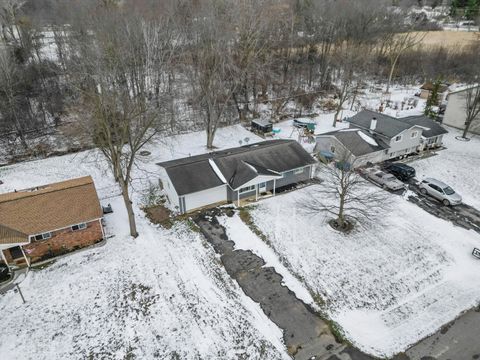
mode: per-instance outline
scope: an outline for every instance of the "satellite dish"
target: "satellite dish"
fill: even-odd
[[[248,138],[247,136],[244,140],[246,144],[247,142],[247,145],[250,140],[249,136]]]
[[[242,140],[239,140],[239,144],[242,145]]]

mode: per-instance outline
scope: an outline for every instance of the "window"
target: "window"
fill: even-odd
[[[433,184],[429,184],[429,188],[430,187],[436,191],[440,193],[443,193],[443,190],[439,187],[438,186]]]
[[[332,145],[330,148],[331,152],[334,153],[335,153],[335,146]]]
[[[402,135],[399,135],[395,137],[395,142],[400,142],[402,139]]]
[[[252,186],[248,186],[246,187],[240,188],[239,192],[240,194],[243,193],[250,192],[255,190],[255,185],[250,185]]]
[[[46,232],[46,233],[39,234],[31,236],[30,235],[30,240],[40,241],[49,239],[53,236],[52,235],[50,232]]]
[[[411,134],[411,138],[416,138],[418,135],[418,131],[413,131]]]
[[[85,223],[82,223],[78,224],[71,226],[72,231],[82,230],[86,228],[87,227]]]
[[[296,175],[301,174],[303,174],[304,170],[304,168],[301,168],[294,170],[294,174]]]

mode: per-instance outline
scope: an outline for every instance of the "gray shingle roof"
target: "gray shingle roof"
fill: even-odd
[[[319,135],[316,137],[329,136],[334,136],[338,141],[344,145],[346,149],[356,156],[360,156],[387,149],[388,145],[381,140],[376,137],[371,135],[360,129],[353,130],[351,129],[346,129],[331,132]],[[363,133],[367,136],[371,137],[377,142],[378,146],[373,145],[360,136],[359,132]]]
[[[258,143],[205,154],[159,163],[157,164],[165,168],[178,194],[183,195],[200,191],[222,185],[223,183],[209,163],[209,159],[213,160],[222,174],[234,190],[259,175],[272,175],[315,163],[314,159],[307,153],[299,143],[293,140],[271,140]]]
[[[413,126],[408,123],[387,115],[368,110],[363,110],[347,120],[349,122],[357,127],[367,130],[370,128],[371,121],[374,117],[377,119],[377,123],[375,131],[376,133],[384,136],[390,139],[394,137],[405,130],[410,128]]]
[[[422,136],[428,138],[438,136],[449,132],[444,128],[437,122],[431,119],[424,115],[418,116],[413,116],[401,118],[398,119],[411,125],[417,125],[423,127],[428,128],[428,130],[422,130]]]

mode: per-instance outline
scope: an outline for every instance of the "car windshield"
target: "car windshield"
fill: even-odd
[[[396,180],[395,176],[391,175],[388,175],[384,177],[385,180],[389,180],[391,181]]]
[[[455,191],[451,188],[447,186],[448,187],[443,188],[444,193],[447,195],[451,195],[455,193]]]

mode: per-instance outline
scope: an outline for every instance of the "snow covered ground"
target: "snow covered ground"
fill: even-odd
[[[287,358],[281,330],[266,317],[259,306],[244,294],[236,283],[230,279],[211,247],[184,222],[177,223],[170,231],[150,224],[137,207],[142,191],[149,181],[155,181],[155,162],[204,151],[205,135],[199,132],[153,143],[148,149],[153,152],[139,166],[135,173],[134,196],[140,236],[133,240],[128,235],[128,224],[123,204],[111,176],[95,150],[0,168],[0,176],[4,182],[0,187],[1,192],[38,185],[89,174],[93,176],[102,203],[111,203],[115,212],[106,217],[107,233],[115,236],[109,239],[104,246],[87,249],[58,260],[43,270],[31,270],[20,286],[27,301],[24,306],[18,294],[10,292],[0,296],[0,308],[2,327],[5,331],[0,332],[0,358],[5,359],[73,359],[98,358],[121,359],[130,358],[151,359],[155,358],[182,359],[236,359],[240,358],[279,359]],[[238,141],[247,137],[258,140],[239,126],[219,130],[216,145],[221,148],[235,146]]]
[[[339,118],[343,120],[354,115],[363,108],[375,111],[378,111],[382,103],[385,114],[396,117],[403,117],[422,114],[426,101],[414,96],[419,91],[419,87],[412,87],[392,86],[390,94],[387,95],[383,94],[384,88],[372,85],[365,89],[357,96],[356,105],[352,111],[347,104],[340,114]],[[299,141],[304,146],[307,151],[312,151],[315,144],[307,142],[309,140],[298,135],[303,135],[303,131],[296,129],[293,125],[293,118],[273,124],[273,129],[279,131],[273,138],[292,139]],[[333,127],[334,112],[329,113],[322,113],[312,118],[304,118],[305,121],[316,123],[315,134],[320,134],[349,127],[348,122],[344,121],[339,122]],[[386,107],[387,101],[391,106]],[[403,111],[402,108],[402,102],[404,102]],[[412,104],[408,105],[409,99]],[[413,105],[414,101],[416,101],[416,106]]]
[[[444,145],[447,149],[438,152],[436,156],[425,159],[418,160],[410,163],[416,170],[419,181],[425,177],[432,177],[442,181],[448,184],[463,197],[463,201],[468,204],[480,209],[480,137],[477,135],[468,136],[472,139],[467,142],[457,140],[455,137],[463,135],[461,131],[450,127],[445,128],[450,132],[444,136]]]
[[[307,287],[322,297],[326,313],[342,327],[348,339],[362,350],[378,356],[387,357],[404,350],[410,345],[435,331],[440,327],[480,301],[480,291],[477,285],[480,280],[479,262],[471,254],[472,248],[480,245],[479,234],[452,225],[425,212],[400,196],[393,196],[388,210],[373,221],[349,235],[340,234],[328,227],[323,214],[311,215],[302,210],[302,204],[312,193],[316,185],[263,201],[251,211],[255,223],[266,235],[284,265],[291,270],[306,283]]]

